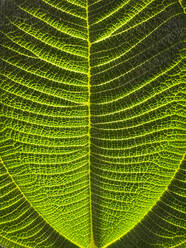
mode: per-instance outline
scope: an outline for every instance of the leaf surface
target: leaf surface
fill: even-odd
[[[182,1],[174,0],[161,1],[157,0],[46,0],[1,1],[1,9],[6,19],[1,17],[0,80],[1,105],[0,154],[0,199],[0,244],[6,247],[53,248],[73,248],[77,247],[90,248],[100,248],[104,247],[121,248],[185,247],[185,158],[186,133],[185,120],[184,16],[184,5]]]

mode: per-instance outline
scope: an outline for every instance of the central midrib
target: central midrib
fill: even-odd
[[[89,205],[90,223],[90,241],[89,248],[97,248],[94,241],[93,228],[93,223],[92,210],[92,206],[91,187],[91,163],[90,159],[91,153],[91,133],[90,135],[91,127],[91,110],[90,108],[91,104],[90,100],[91,94],[91,86],[90,82],[91,76],[90,55],[90,51],[91,45],[89,31],[89,16],[88,9],[89,3],[88,5],[88,0],[86,0],[86,16],[87,30],[87,34],[88,52],[88,104],[87,102],[88,106],[88,168],[89,186]]]

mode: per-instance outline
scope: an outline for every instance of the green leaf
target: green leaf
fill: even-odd
[[[185,247],[186,237],[185,179],[186,161],[185,157],[186,135],[185,108],[184,25],[184,1],[172,0],[43,0],[10,0],[1,2],[2,15],[0,21],[1,32],[0,55],[0,157],[0,245],[7,248],[73,248],[77,247],[88,248],[162,248]]]

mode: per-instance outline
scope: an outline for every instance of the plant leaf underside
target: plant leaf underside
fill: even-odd
[[[184,1],[172,0],[162,1],[156,0],[26,0],[0,2],[2,11],[0,42],[0,90],[1,96],[0,137],[0,244],[7,248],[73,248],[77,247],[90,248],[144,248],[185,247],[186,228],[185,195],[185,136],[186,132],[185,121],[184,38]]]

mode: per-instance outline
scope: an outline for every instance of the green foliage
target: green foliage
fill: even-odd
[[[33,0],[1,1],[0,90],[1,98],[0,129],[0,244],[7,248],[101,248],[105,247],[116,248],[162,248],[185,247],[186,227],[185,175],[186,165],[184,158],[186,142],[184,56],[184,5],[182,1],[174,0]]]

